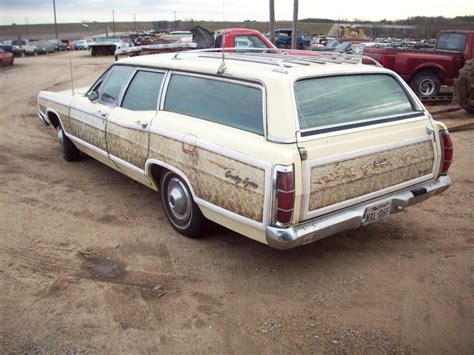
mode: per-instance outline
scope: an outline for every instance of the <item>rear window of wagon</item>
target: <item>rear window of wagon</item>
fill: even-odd
[[[296,82],[294,88],[299,124],[300,130],[307,130],[325,127],[350,125],[356,122],[376,120],[383,117],[404,116],[417,112],[407,94],[399,82],[389,74],[352,74],[354,75],[334,76],[303,79]]]

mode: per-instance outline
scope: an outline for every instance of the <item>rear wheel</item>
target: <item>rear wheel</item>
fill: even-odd
[[[176,231],[185,236],[191,238],[199,237],[202,233],[201,228],[204,224],[205,219],[200,210],[193,200],[192,195],[187,185],[181,177],[170,171],[166,171],[160,180],[160,191],[161,199],[166,216],[172,226]]]
[[[435,73],[428,71],[422,71],[414,76],[412,80],[410,85],[412,89],[413,89],[417,96],[424,98],[425,97],[438,96],[441,85],[441,82],[439,78]]]
[[[61,126],[58,129],[58,138],[61,145],[62,150],[63,154],[63,158],[67,161],[71,162],[72,161],[76,161],[80,159],[80,152],[72,142],[65,134]]]

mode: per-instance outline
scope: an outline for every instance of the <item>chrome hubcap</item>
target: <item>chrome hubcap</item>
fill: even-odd
[[[421,81],[419,85],[419,90],[421,94],[425,96],[432,96],[435,90],[435,83],[430,79],[426,79],[422,81]]]
[[[183,182],[176,178],[172,178],[168,185],[167,198],[169,207],[172,214],[175,219],[182,221],[188,219],[191,211],[191,198],[187,189]]]

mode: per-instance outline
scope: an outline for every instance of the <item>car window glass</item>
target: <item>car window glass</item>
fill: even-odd
[[[238,35],[240,36],[235,36],[234,40],[234,44],[236,48],[267,48],[267,46],[261,39],[256,36],[244,35]]]
[[[437,47],[438,49],[447,50],[457,51],[461,52],[464,51],[466,38],[465,34],[461,33],[441,33],[438,40]]]
[[[143,71],[138,71],[132,80],[126,92],[122,103],[122,107],[128,109],[137,111],[142,110],[156,110],[159,93],[164,74],[162,73]]]
[[[185,75],[173,74],[168,85],[165,103],[165,110],[199,118],[262,135],[264,134],[263,123],[263,95],[260,89],[235,83]]]
[[[99,90],[99,97],[100,101],[109,104],[116,104],[122,87],[124,84],[129,74],[132,69],[126,66],[116,66],[112,68],[110,73],[102,84]]]
[[[305,79],[297,81],[294,86],[300,129],[307,129],[333,125],[341,125],[363,120],[367,120],[381,117],[401,115],[414,112],[411,102],[399,82],[389,75],[381,74],[365,74],[361,75],[352,75]]]

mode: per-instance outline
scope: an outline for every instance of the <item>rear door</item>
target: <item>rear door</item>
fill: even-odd
[[[431,122],[416,101],[408,93],[406,85],[397,78],[388,73],[371,73],[310,78],[297,81],[294,87],[299,126],[298,143],[299,149],[306,152],[307,158],[302,161],[303,175],[303,202],[300,219],[305,220],[375,198],[434,177],[435,170],[436,152]]]

